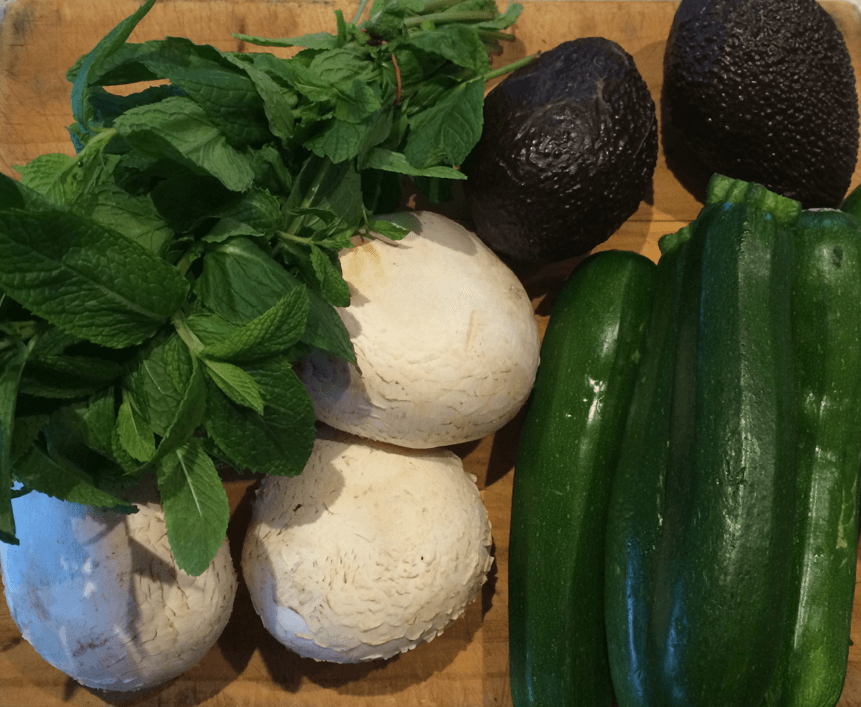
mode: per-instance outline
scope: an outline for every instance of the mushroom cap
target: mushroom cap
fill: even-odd
[[[337,310],[350,335],[356,354],[358,368],[319,350],[303,361],[300,374],[311,396],[318,419],[335,428],[366,438],[414,448],[431,448],[484,438],[512,419],[528,398],[538,365],[540,337],[531,302],[519,279],[477,236],[453,220],[428,211],[387,217],[413,230],[404,240],[392,241],[384,237],[355,240],[356,246],[339,253],[342,270],[351,290],[351,305]]]
[[[168,542],[162,505],[150,502],[138,504],[138,512],[128,516],[51,498],[35,491],[14,500],[14,509],[21,545],[0,544],[0,563],[8,607],[25,640],[49,663],[87,687],[127,692],[155,686],[179,675],[200,661],[220,636],[232,610],[237,580],[226,539],[210,566],[199,576],[190,576],[176,567]]]
[[[302,656],[330,662],[355,662],[390,657],[434,638],[462,614],[484,583],[492,563],[490,523],[473,476],[466,473],[459,457],[447,450],[411,450],[323,431],[316,441],[314,450],[302,474],[294,477],[266,477],[257,492],[242,555],[242,571],[255,608],[268,631],[283,644]]]

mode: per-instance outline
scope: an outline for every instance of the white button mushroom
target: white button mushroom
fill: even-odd
[[[221,635],[232,609],[237,580],[226,540],[208,569],[195,578],[176,568],[168,543],[163,508],[155,503],[140,503],[138,512],[129,516],[57,500],[34,491],[14,501],[14,511],[21,544],[17,546],[0,544],[0,563],[8,607],[25,640],[48,662],[85,686],[118,691],[138,690],[163,683],[198,663]]]
[[[317,418],[336,428],[367,438],[414,448],[429,448],[480,439],[508,423],[525,402],[532,387],[538,363],[540,337],[531,302],[520,281],[506,265],[472,233],[454,221],[431,211],[388,217],[413,229],[404,240],[368,239],[340,253],[341,269],[351,289],[351,306],[339,310],[355,349],[359,369],[317,351],[304,362],[301,374],[313,400]]]
[[[268,631],[279,641],[302,656],[330,662],[354,662],[389,657],[431,640],[458,618],[483,585],[492,562],[490,525],[473,476],[466,473],[459,458],[447,450],[410,450],[322,431],[303,473],[295,477],[266,477],[258,490],[242,554],[242,571],[256,610]]]

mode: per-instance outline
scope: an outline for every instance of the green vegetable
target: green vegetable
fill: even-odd
[[[670,415],[674,376],[681,288],[685,269],[685,257],[692,226],[687,226],[677,233],[665,236],[659,242],[661,255],[657,265],[655,292],[636,383],[633,390],[624,434],[620,438],[619,457],[609,501],[606,532],[604,608],[611,673],[617,702],[621,705],[654,705],[654,672],[644,663],[649,641],[649,621],[654,590],[654,554],[661,536],[665,478],[669,454]]]
[[[304,47],[293,59],[282,59],[265,52],[233,53],[174,37],[136,44],[127,40],[155,3],[148,0],[68,70],[74,123],[68,128],[76,155],[48,154],[18,168],[22,179],[0,178],[0,540],[17,543],[11,497],[34,489],[68,500],[131,512],[122,491],[150,473],[158,480],[171,546],[180,568],[197,575],[208,565],[226,530],[229,506],[218,473],[222,464],[265,474],[297,474],[303,468],[313,445],[315,420],[309,396],[293,371],[293,362],[316,347],[354,361],[351,341],[335,309],[349,304],[349,290],[341,275],[337,254],[354,234],[380,228],[391,238],[405,233],[374,217],[397,207],[403,174],[434,194],[442,195],[481,132],[484,80],[508,69],[492,71],[488,57],[521,11],[517,4],[500,14],[492,0],[376,0],[367,21],[347,23],[337,11],[337,33],[271,40],[241,36],[249,44]],[[151,87],[126,95],[108,88],[152,81]]]
[[[776,669],[788,607],[795,498],[796,439],[790,333],[790,294],[792,282],[792,230],[801,205],[756,185],[717,176],[710,183],[706,205],[692,226],[685,249],[682,279],[666,322],[667,332],[656,337],[659,346],[676,348],[674,352],[646,352],[646,362],[668,354],[673,360],[672,382],[667,380],[666,363],[643,365],[653,379],[641,379],[636,395],[646,401],[632,415],[629,433],[639,423],[665,429],[666,452],[630,433],[624,438],[623,466],[613,493],[613,513],[628,506],[634,514],[630,521],[614,519],[607,530],[609,601],[627,600],[609,612],[608,648],[621,707],[636,705],[761,705]],[[637,480],[630,469],[641,459],[645,477]],[[641,529],[647,537],[626,543],[633,527]],[[664,414],[663,419],[646,421],[645,414]]]
[[[804,211],[794,231],[795,263],[792,314],[793,351],[799,431],[797,451],[797,517],[795,522],[790,607],[779,668],[764,704],[776,707],[807,707],[835,705],[840,698],[846,673],[855,582],[858,523],[858,480],[861,455],[861,333],[861,225],[854,217],[838,210]]]
[[[513,493],[509,561],[509,635],[511,688],[514,706],[611,705],[613,695],[605,641],[603,598],[604,539],[608,500],[617,459],[618,440],[623,430],[635,381],[653,294],[655,267],[647,258],[633,252],[605,251],[587,258],[568,280],[555,303],[542,346],[539,367],[520,438]]]

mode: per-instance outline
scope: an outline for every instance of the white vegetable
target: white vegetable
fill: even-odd
[[[516,276],[475,235],[451,219],[429,212],[391,216],[414,231],[400,242],[382,238],[365,240],[339,254],[343,273],[351,289],[351,306],[338,310],[355,347],[358,369],[318,351],[306,360],[300,373],[310,392],[318,418],[336,428],[370,439],[416,448],[443,446],[483,438],[511,420],[526,400],[533,385],[540,348],[539,332],[530,299]]]
[[[129,516],[57,500],[34,491],[13,501],[20,546],[0,544],[0,562],[8,607],[22,634],[45,660],[87,687],[126,691],[156,686],[180,674],[199,662],[220,636],[231,612],[238,583],[226,540],[210,567],[196,578],[177,569],[168,545],[163,508],[155,503],[140,504],[138,512]]]
[[[492,562],[490,524],[473,476],[466,473],[459,458],[448,450],[413,450],[322,432],[302,474],[295,477],[266,477],[258,491],[242,555],[242,571],[256,610],[270,634],[300,655],[324,661],[351,662],[389,657],[431,640],[458,618],[483,585]]]

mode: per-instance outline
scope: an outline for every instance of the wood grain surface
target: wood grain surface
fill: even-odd
[[[131,695],[101,693],[84,688],[43,661],[22,637],[0,598],[0,707],[38,707],[99,705],[243,707],[484,707],[512,705],[508,683],[507,612],[507,556],[514,455],[519,417],[492,437],[454,448],[477,477],[493,526],[495,566],[480,598],[469,607],[464,617],[431,643],[391,660],[351,666],[318,663],[293,655],[268,635],[255,614],[244,586],[240,586],[232,619],[217,644],[198,666],[158,689]],[[7,7],[0,34],[0,170],[11,175],[14,167],[46,152],[72,152],[65,127],[72,122],[65,70],[139,4],[131,0],[17,0]],[[581,1],[537,2],[525,0],[523,16],[514,29],[516,39],[496,61],[497,65],[580,36],[600,35],[615,40],[632,55],[658,103],[661,89],[662,52],[677,3],[658,1]],[[212,44],[224,50],[250,50],[231,36],[235,32],[275,37],[334,30],[334,10],[341,8],[348,19],[356,11],[356,2],[302,2],[275,0],[160,0],[132,37],[136,41],[174,35]],[[686,172],[661,150],[652,192],[632,218],[602,248],[629,248],[657,260],[657,239],[694,219],[701,206],[701,195],[687,185]],[[556,292],[574,262],[524,275],[542,329]],[[861,706],[861,595],[857,595],[848,673],[840,707]],[[234,557],[238,557],[253,491],[252,481],[226,481],[232,509],[230,535]],[[861,17],[850,3],[824,2],[842,29],[858,73],[861,63]],[[456,217],[466,217],[461,201],[443,209]],[[861,182],[861,172],[856,171],[852,187]]]

